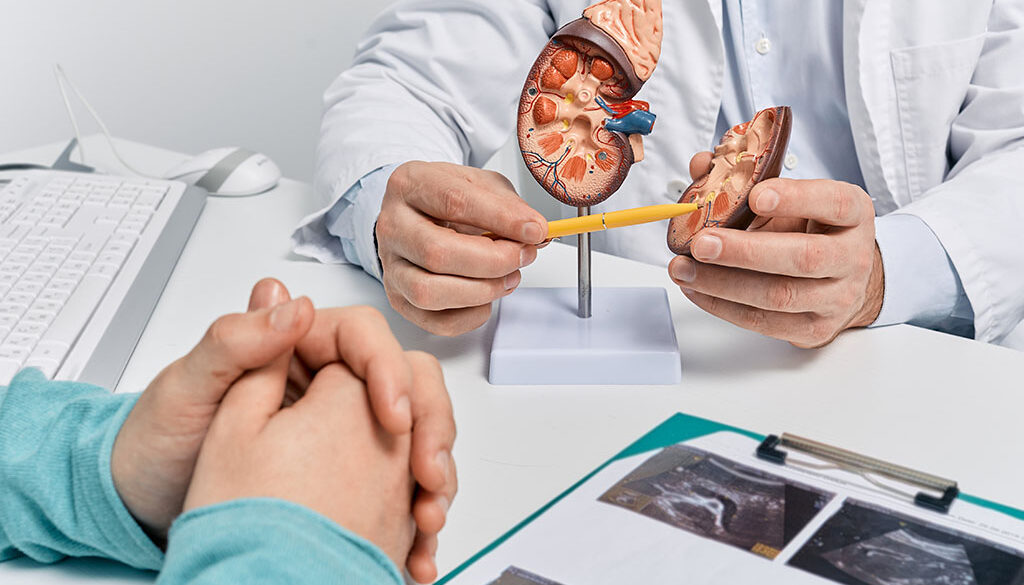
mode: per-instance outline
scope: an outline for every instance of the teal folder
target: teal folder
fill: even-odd
[[[612,463],[632,456],[655,451],[679,443],[722,431],[729,431],[762,442],[766,436],[754,432],[709,420],[680,413],[677,413],[662,423],[591,472],[466,561],[438,581],[438,585],[444,585],[538,518]],[[960,493],[959,499],[1006,515],[1013,518],[1024,521],[1024,511],[968,494]]]

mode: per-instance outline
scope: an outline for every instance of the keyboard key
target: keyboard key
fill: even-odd
[[[57,236],[49,239],[50,245],[52,247],[60,246],[69,248],[73,248],[78,241],[78,238],[66,236]]]
[[[8,302],[20,305],[24,305],[26,308],[35,300],[35,296],[13,290],[6,295],[3,302],[8,303]]]
[[[0,326],[8,330],[8,332],[14,328],[18,323],[20,318],[20,314],[16,315],[8,312],[4,309],[4,304],[0,302]]]
[[[64,358],[67,354],[70,348],[69,344],[57,341],[44,340],[39,342],[31,354],[30,359],[47,359],[62,362]]]
[[[21,360],[17,360],[8,358],[0,358],[0,385],[8,385],[21,368]]]
[[[116,240],[112,238],[106,245],[100,254],[109,253],[119,254],[126,257],[130,252],[133,246],[133,242],[127,242],[120,240]],[[123,235],[122,233],[117,235]]]
[[[89,233],[86,233],[78,243],[75,249],[75,252],[86,252],[94,254],[98,254],[106,243],[110,236],[106,233],[94,232]]]
[[[60,265],[58,263],[37,261],[29,268],[28,273],[34,273],[43,274],[47,276],[51,276],[56,272]]]
[[[93,264],[90,270],[87,274],[87,276],[95,275],[110,279],[113,279],[116,275],[120,268],[119,264],[97,262],[96,264]]]
[[[29,357],[26,361],[24,365],[25,368],[34,367],[40,370],[45,377],[52,380],[56,372],[60,365],[60,362],[53,360]]]
[[[105,252],[100,254],[96,260],[97,264],[102,263],[106,263],[120,266],[124,261],[127,255],[113,252]]]
[[[25,265],[31,264],[36,257],[34,254],[21,252],[21,253],[15,251],[8,256],[5,260],[5,264],[10,263],[27,264]]]
[[[34,339],[37,339],[41,337],[45,331],[50,321],[44,323],[38,322],[27,322],[23,319],[13,330],[11,334],[30,337]],[[52,316],[50,320],[52,321]]]
[[[10,291],[29,295],[34,298],[43,290],[46,281],[40,282],[31,282],[27,281],[23,278],[10,289]],[[47,276],[47,282],[49,279]]]
[[[110,283],[110,279],[95,275],[87,275],[82,281],[73,295],[69,297],[64,307],[48,329],[43,340],[59,342],[71,345],[76,341],[81,330],[87,323],[96,307],[102,299]]]
[[[117,233],[128,233],[137,235],[141,233],[145,227],[145,223],[138,221],[125,221],[120,224],[117,229]]]
[[[45,248],[45,247],[52,242],[49,239],[36,236],[29,237],[26,237],[20,244],[18,249],[29,249],[33,251],[38,252]]]
[[[70,295],[70,292],[62,290],[44,289],[45,290],[38,295],[39,300],[47,301],[51,301],[63,304]],[[2,307],[0,307],[0,313],[2,313]]]
[[[0,359],[12,359],[20,362],[26,359],[31,352],[33,347],[10,342],[16,336],[12,335],[0,346]],[[29,340],[34,344],[35,340]]]
[[[47,288],[54,291],[63,292],[70,294],[75,288],[77,284],[77,281],[72,279],[61,277],[63,278],[55,278],[48,284]]]
[[[22,317],[20,325],[25,324],[40,325],[45,326],[52,322],[56,315],[55,313],[46,311],[36,310],[30,310]],[[16,327],[15,331],[19,330]]]
[[[126,213],[125,209],[107,208],[100,211],[96,216],[94,221],[98,224],[108,224],[115,225],[121,222],[121,220],[125,217]]]
[[[19,281],[19,283],[25,283],[43,285],[47,283],[51,278],[51,274],[42,272],[30,271],[23,275]],[[17,286],[15,286],[15,290],[17,290]]]
[[[50,312],[55,314],[58,313],[62,306],[62,303],[56,301],[41,299],[37,299],[31,306],[29,310],[37,310]]]
[[[70,258],[59,268],[63,271],[75,273],[74,272],[85,274],[91,266],[92,257],[89,261],[83,261]]]

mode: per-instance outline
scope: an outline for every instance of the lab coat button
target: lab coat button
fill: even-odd
[[[763,55],[768,54],[771,50],[771,41],[766,37],[761,37],[755,44],[755,49],[758,54]]]
[[[667,187],[667,192],[669,196],[676,199],[680,198],[688,187],[688,183],[679,179],[668,182]]]
[[[784,165],[786,169],[791,170],[795,169],[798,165],[799,161],[798,157],[795,154],[789,153],[784,157]]]

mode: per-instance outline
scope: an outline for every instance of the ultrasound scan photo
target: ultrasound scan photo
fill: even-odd
[[[509,566],[498,578],[487,585],[561,585],[561,584],[539,576],[514,566]]]
[[[905,517],[890,510],[851,500],[826,522],[788,563],[793,566],[839,583],[855,585],[1024,585],[1024,553],[940,526]]]
[[[691,447],[676,445],[662,450],[624,478],[600,497],[599,501],[622,507],[703,537],[741,548],[767,558],[775,558],[781,550],[832,498],[833,494],[749,467],[732,460]]]

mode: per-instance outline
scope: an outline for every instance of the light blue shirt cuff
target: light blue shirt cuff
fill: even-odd
[[[341,243],[343,256],[351,263],[360,265],[365,271],[378,280],[382,278],[374,231],[389,178],[398,165],[394,164],[379,168],[365,175],[345,192],[325,215],[324,224],[331,235],[337,237]]]
[[[973,337],[973,311],[957,272],[940,241],[922,219],[910,214],[890,214],[876,219],[876,239],[880,252],[884,269],[884,296],[881,310],[872,327],[904,323],[960,335]]]

